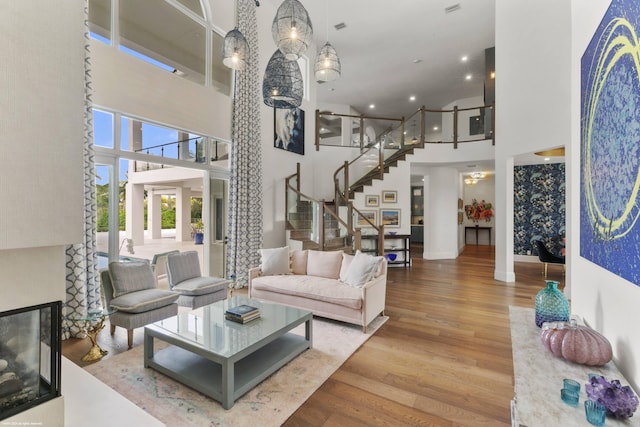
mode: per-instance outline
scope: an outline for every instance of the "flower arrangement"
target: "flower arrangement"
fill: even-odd
[[[638,407],[639,402],[638,398],[629,386],[622,386],[619,380],[608,381],[602,376],[594,374],[586,385],[587,398],[601,403],[606,407],[607,415],[617,418],[630,418]]]

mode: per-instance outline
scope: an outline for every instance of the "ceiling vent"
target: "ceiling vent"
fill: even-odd
[[[445,8],[445,13],[451,13],[460,9],[461,7],[462,6],[458,3],[453,5],[452,5]]]
[[[333,26],[337,30],[341,30],[345,28],[346,28],[346,24],[344,22],[340,22],[342,23],[339,23]]]

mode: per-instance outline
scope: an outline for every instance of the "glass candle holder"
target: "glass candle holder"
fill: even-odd
[[[605,425],[606,409],[604,405],[598,402],[591,400],[587,400],[584,402],[586,418],[589,423],[597,427],[602,427]]]
[[[561,391],[561,398],[563,402],[570,406],[577,407],[579,404],[579,392],[572,390],[564,388]]]
[[[581,386],[580,383],[574,380],[570,379],[564,379],[563,381],[564,389],[566,389],[574,391],[579,394]]]

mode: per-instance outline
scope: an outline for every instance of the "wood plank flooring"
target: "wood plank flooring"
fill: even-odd
[[[410,269],[389,268],[385,314],[391,318],[319,388],[286,422],[286,426],[510,426],[510,401],[513,396],[513,372],[508,307],[512,305],[534,307],[535,294],[544,286],[541,263],[516,263],[515,270],[517,282],[508,284],[494,280],[494,247],[467,245],[463,253],[455,260],[428,261],[421,258],[422,247],[412,246],[413,264]],[[99,343],[113,355],[126,350],[126,333],[119,329],[113,338],[106,329],[100,334]],[[63,354],[79,365],[84,365],[80,358],[88,348],[88,341],[72,339],[63,342]],[[564,286],[562,267],[549,266],[549,279],[558,280]],[[142,327],[134,332],[134,345],[142,345]]]

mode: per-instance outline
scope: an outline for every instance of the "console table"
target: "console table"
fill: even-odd
[[[515,395],[511,405],[512,427],[559,426],[567,427],[574,426],[590,426],[585,417],[584,402],[587,398],[585,388],[589,373],[597,373],[602,375],[608,380],[619,379],[623,385],[629,385],[612,361],[601,367],[592,367],[576,364],[555,356],[544,347],[540,339],[541,329],[535,325],[535,309],[509,306],[515,385]],[[567,406],[560,397],[564,377],[573,379],[581,383],[580,402],[578,407]],[[604,426],[640,426],[640,416],[637,411],[632,418],[622,421],[607,416]]]
[[[492,227],[484,227],[476,225],[477,226],[466,226],[465,229],[465,243],[466,245],[466,241],[467,231],[471,230],[475,230],[475,235],[476,245],[478,245],[479,232],[480,230],[484,230],[488,232],[489,246],[491,246],[491,233]]]

